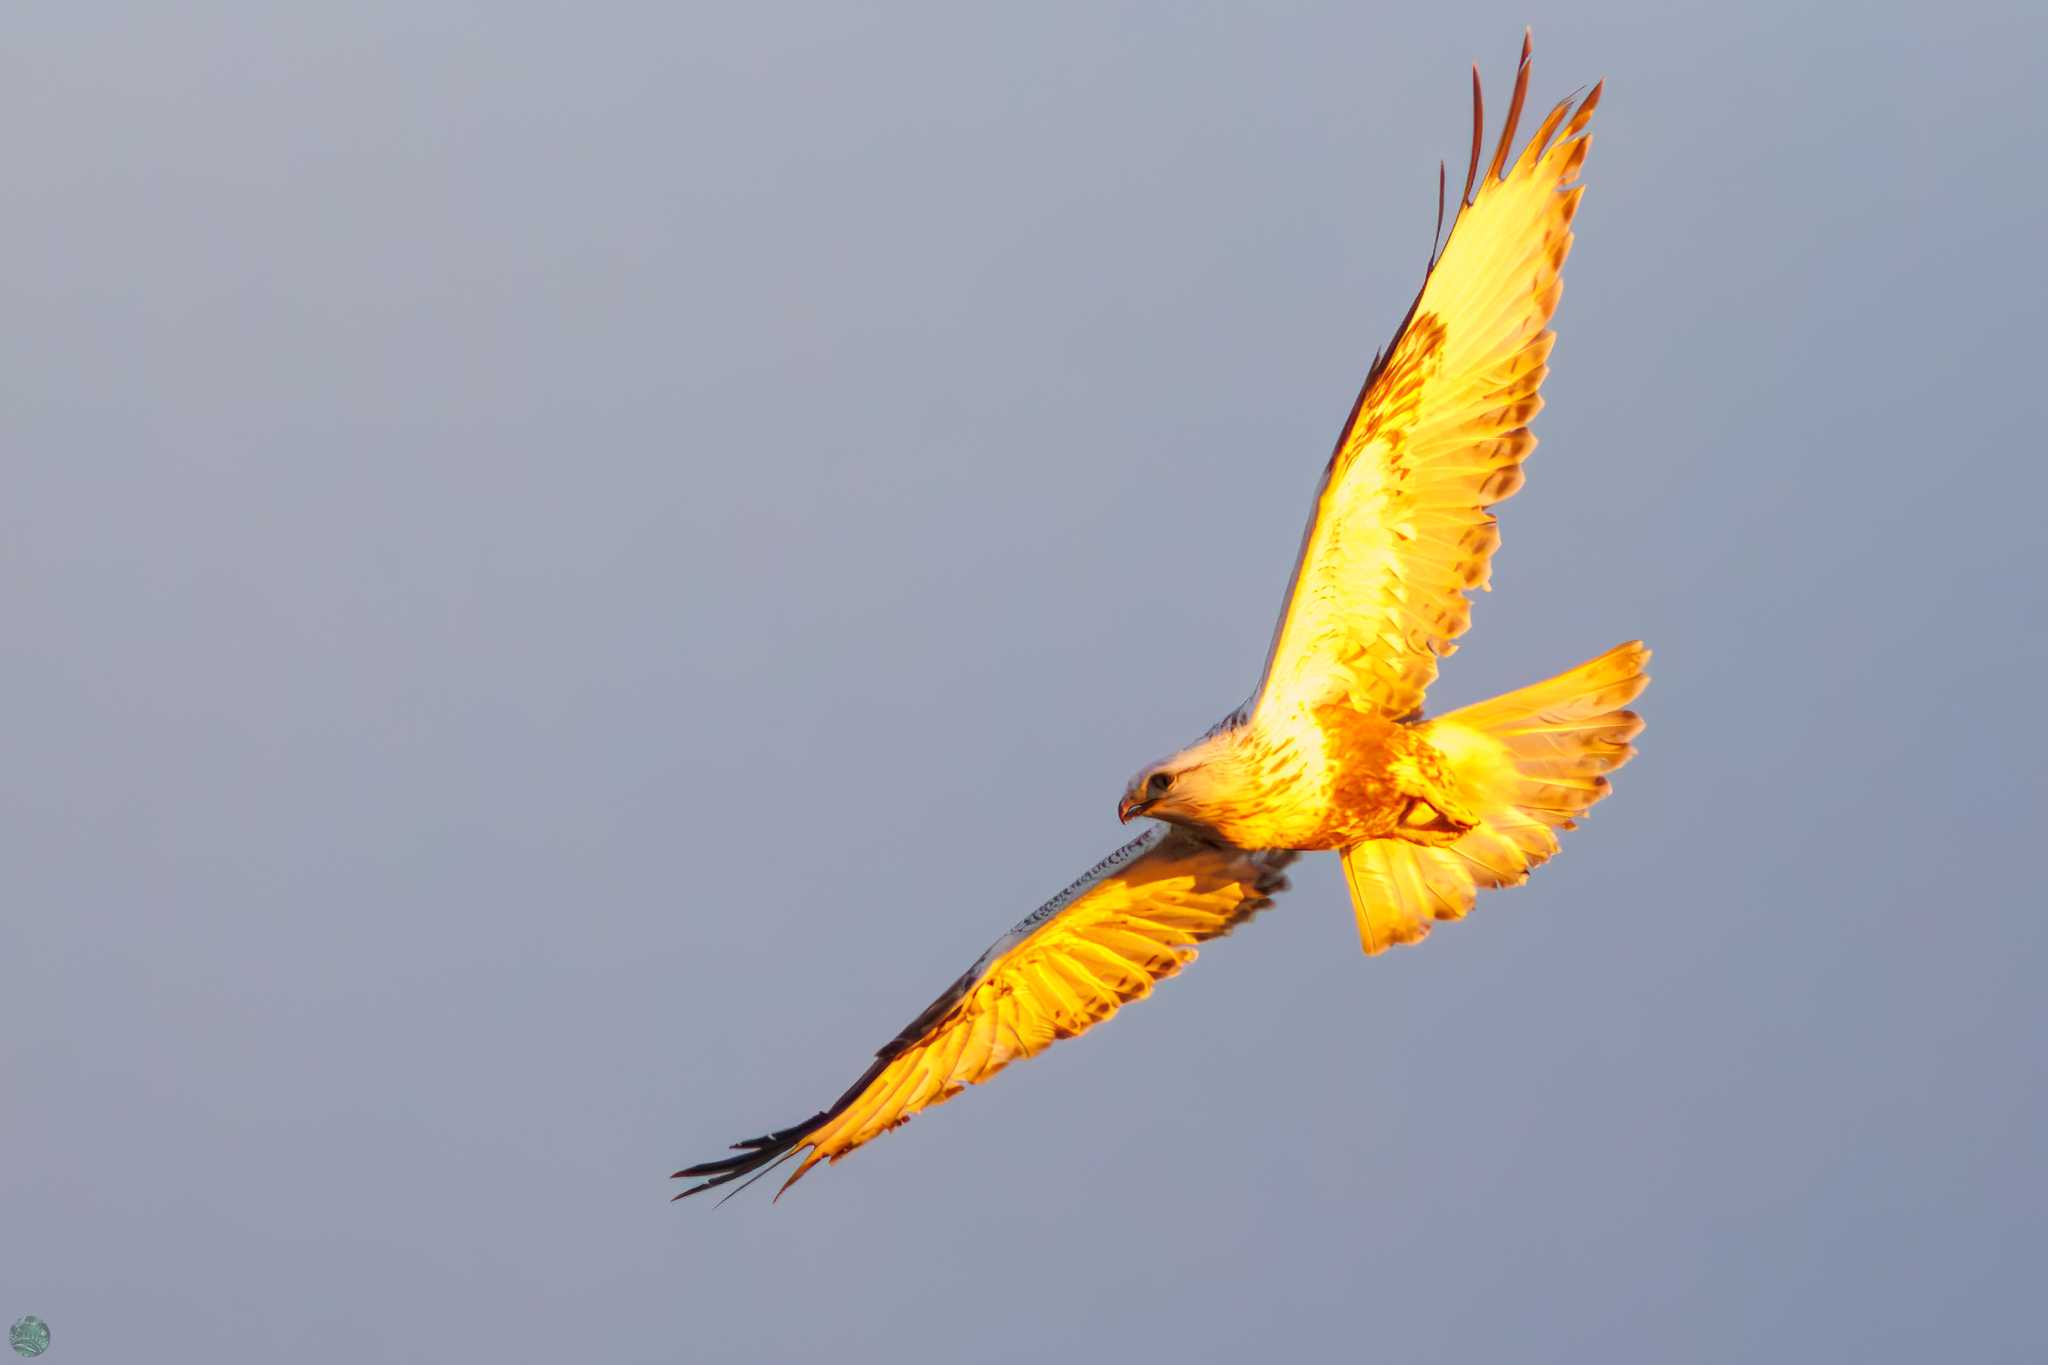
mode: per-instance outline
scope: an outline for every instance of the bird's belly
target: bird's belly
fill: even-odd
[[[1365,839],[1384,837],[1394,832],[1404,800],[1382,768],[1368,772],[1351,771],[1341,775],[1328,800],[1305,801],[1293,793],[1248,806],[1211,825],[1210,832],[1240,847],[1306,850],[1344,849]]]
[[[1348,848],[1364,840],[1387,837],[1394,834],[1406,801],[1382,768],[1367,772],[1351,771],[1342,775],[1319,822],[1303,841],[1290,847],[1319,850]]]
[[[1240,848],[1314,850],[1340,846],[1326,841],[1328,819],[1320,804],[1305,802],[1291,794],[1247,805],[1205,826],[1209,832]]]

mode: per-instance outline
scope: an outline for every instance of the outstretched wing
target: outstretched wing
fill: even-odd
[[[1473,156],[1452,231],[1395,339],[1371,368],[1326,471],[1254,705],[1255,723],[1281,732],[1309,724],[1312,709],[1347,697],[1353,707],[1400,719],[1415,712],[1436,675],[1436,660],[1469,625],[1468,589],[1485,586],[1498,536],[1489,508],[1522,485],[1521,462],[1536,444],[1526,424],[1537,411],[1554,334],[1546,328],[1556,306],[1581,188],[1572,188],[1588,149],[1587,125],[1601,94],[1597,85],[1575,109],[1569,99],[1551,111],[1511,168],[1507,159],[1530,74],[1526,37],[1513,98],[1491,165],[1478,175],[1483,113],[1475,67]]]
[[[685,1168],[675,1176],[700,1180],[675,1199],[760,1173],[807,1148],[785,1190],[821,1160],[835,1161],[863,1143],[1061,1038],[1079,1035],[1196,958],[1194,944],[1229,932],[1287,886],[1281,870],[1296,855],[1283,852],[1250,852],[1209,843],[1181,829],[1159,825],[1112,854],[1009,932],[879,1053],[871,1068],[829,1108],[794,1126],[734,1145],[735,1155]]]

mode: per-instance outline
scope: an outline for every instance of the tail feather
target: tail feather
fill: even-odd
[[[1430,719],[1419,727],[1423,736],[1449,759],[1481,820],[1451,844],[1432,846],[1397,838],[1369,840],[1344,851],[1343,862],[1366,953],[1424,938],[1435,920],[1463,918],[1479,889],[1520,884],[1559,848],[1556,831],[1570,828],[1611,789],[1607,774],[1628,761],[1643,721],[1624,707],[1647,687],[1648,648],[1632,641],[1549,680]]]

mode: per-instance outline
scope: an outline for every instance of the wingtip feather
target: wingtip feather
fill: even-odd
[[[1565,137],[1572,137],[1583,131],[1599,104],[1604,90],[1604,78],[1595,84],[1580,104],[1577,111],[1566,128]]]
[[[1461,205],[1470,206],[1477,175],[1480,155],[1483,147],[1484,107],[1481,76],[1479,64],[1475,61],[1472,69],[1473,129],[1467,176],[1461,195]]]
[[[1490,179],[1500,180],[1507,163],[1507,159],[1517,125],[1526,100],[1531,72],[1532,33],[1525,29],[1525,38],[1518,66],[1515,84],[1499,141],[1487,174]]]

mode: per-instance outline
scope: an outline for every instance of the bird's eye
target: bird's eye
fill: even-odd
[[[1165,772],[1155,772],[1149,777],[1147,785],[1149,793],[1156,795],[1164,793],[1171,787],[1173,780],[1172,776]]]

